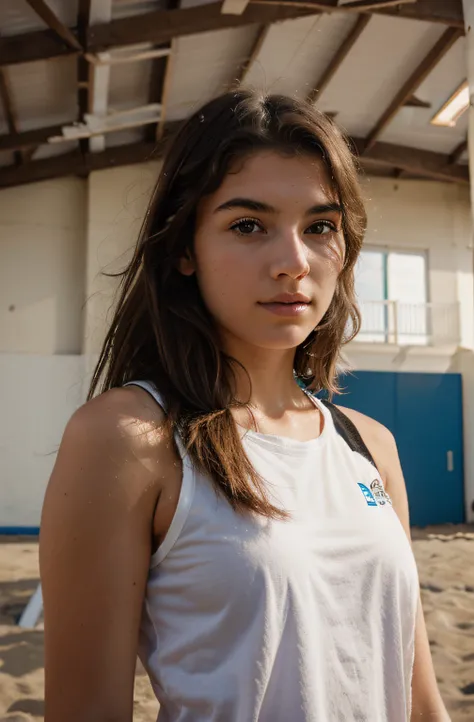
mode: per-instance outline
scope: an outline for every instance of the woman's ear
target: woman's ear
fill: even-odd
[[[177,269],[182,275],[187,276],[192,276],[195,272],[195,266],[193,261],[190,256],[189,251],[186,251],[185,255],[180,258],[177,265]]]

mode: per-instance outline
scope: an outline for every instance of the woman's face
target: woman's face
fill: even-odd
[[[302,343],[321,320],[330,305],[343,264],[344,248],[341,207],[330,182],[325,164],[317,157],[308,155],[288,157],[273,151],[263,151],[240,160],[227,174],[218,190],[202,199],[198,207],[193,260],[182,258],[180,270],[186,274],[196,273],[203,300],[218,326],[223,338],[234,348],[237,341],[263,349],[291,349]]]

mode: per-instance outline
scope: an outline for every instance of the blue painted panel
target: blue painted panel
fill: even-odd
[[[0,535],[6,535],[10,536],[14,535],[23,536],[38,536],[40,531],[39,527],[8,526],[0,526]]]
[[[461,524],[464,520],[464,495],[462,405],[461,375],[457,374],[410,374],[397,374],[397,440],[406,480],[412,523],[421,526],[448,522]],[[448,470],[448,452],[452,452],[453,470]]]
[[[406,482],[410,508],[411,524],[420,526],[445,523],[460,523],[464,521],[464,496],[462,402],[461,376],[457,374],[425,374],[358,371],[354,374],[341,377],[340,382],[346,393],[334,400],[340,405],[356,409],[381,422],[390,429],[396,438]],[[448,467],[448,452],[452,452],[454,467],[450,472]]]

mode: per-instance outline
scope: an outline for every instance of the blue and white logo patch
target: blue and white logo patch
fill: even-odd
[[[359,486],[364,496],[368,506],[377,506],[377,502],[374,497],[373,493],[370,490],[365,484],[358,482],[358,486]]]

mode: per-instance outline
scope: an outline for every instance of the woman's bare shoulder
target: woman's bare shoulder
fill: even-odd
[[[65,428],[48,490],[48,496],[67,485],[73,485],[75,494],[86,494],[95,499],[108,491],[116,494],[119,489],[125,489],[129,500],[133,497],[137,499],[143,494],[157,498],[161,491],[174,457],[170,451],[169,434],[163,410],[146,391],[138,387],[124,387],[109,390],[82,405],[71,417]]]
[[[84,434],[97,443],[113,442],[127,446],[131,445],[139,447],[149,445],[156,447],[163,441],[166,432],[165,417],[164,411],[146,391],[136,386],[123,387],[111,389],[88,401],[73,414],[65,430],[78,435]]]

